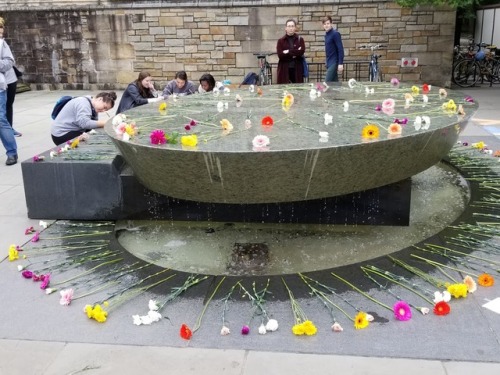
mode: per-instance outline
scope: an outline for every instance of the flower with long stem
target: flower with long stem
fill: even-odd
[[[239,281],[239,288],[243,291],[244,295],[248,297],[254,307],[249,323],[242,328],[242,334],[249,334],[249,329],[250,323],[255,315],[259,315],[261,318],[261,324],[259,330],[259,334],[265,334],[268,330],[265,326],[269,325],[269,330],[274,332],[277,328],[277,321],[273,320],[274,321],[269,324],[270,320],[271,321],[264,306],[265,301],[264,296],[268,293],[268,289],[270,280],[268,278],[267,283],[263,289],[259,291],[256,290],[256,286],[255,282],[252,283],[252,287],[253,293],[249,292]],[[266,322],[264,325],[264,318]]]
[[[187,277],[185,281],[181,286],[172,288],[170,293],[162,302],[158,303],[158,311],[162,310],[168,302],[170,302],[176,298],[181,294],[191,287],[198,284],[206,279],[210,276],[201,276],[192,274]]]
[[[240,285],[240,281],[238,281],[231,287],[227,295],[222,299],[223,305],[222,318],[222,322],[221,335],[226,335],[230,334],[230,330],[226,323],[226,313],[229,309],[228,304],[231,297],[236,287]]]
[[[201,322],[208,306],[211,301],[224,281],[226,277],[225,276],[221,278],[221,279],[214,289],[214,290],[210,296],[206,301],[204,305],[204,307],[202,311],[198,317],[191,333],[195,333],[201,326]]]
[[[295,322],[294,326],[292,328],[292,332],[296,335],[314,335],[317,333],[317,329],[313,322],[308,319],[304,311],[298,302],[295,298],[292,292],[282,277],[282,281],[286,288],[289,295]]]

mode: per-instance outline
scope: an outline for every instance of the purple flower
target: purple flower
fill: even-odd
[[[45,159],[44,156],[40,156],[37,155],[33,156],[33,161],[36,162],[43,161]]]
[[[468,146],[468,142],[463,142],[463,146]]]
[[[194,120],[191,120],[189,124],[191,126],[196,126],[197,124],[198,123]]]
[[[24,278],[31,279],[33,276],[34,275],[32,271],[27,270],[23,270],[25,271],[22,271],[22,275]]]
[[[38,242],[40,238],[38,237],[40,236],[39,232],[35,232],[35,235],[32,237],[31,242]]]
[[[399,301],[394,304],[393,309],[396,320],[397,319],[401,321],[407,321],[411,319],[412,315],[410,306],[405,302],[403,301]]]
[[[399,82],[400,83],[398,79],[394,77],[395,78],[391,78],[391,82],[390,80],[391,85],[395,87],[399,86]]]
[[[156,129],[158,130],[153,130],[150,135],[150,140],[151,144],[158,145],[165,144],[166,142],[165,134],[163,130]]]
[[[396,118],[394,121],[394,123],[400,124],[402,125],[406,125],[408,122],[408,118],[406,118],[400,119],[402,120]]]
[[[474,103],[474,99],[470,96],[466,96],[465,99],[465,101],[470,103]]]
[[[50,274],[45,274],[47,275],[41,275],[42,283],[41,281],[40,289],[44,289],[43,290],[47,288],[50,282]]]
[[[380,104],[375,107],[375,111],[381,111],[382,110],[382,106]]]
[[[186,131],[187,131],[191,130],[191,126],[188,124],[186,125],[184,126],[186,127],[184,127]]]
[[[241,330],[241,333],[244,335],[248,335],[250,331],[250,329],[248,325],[244,325]]]

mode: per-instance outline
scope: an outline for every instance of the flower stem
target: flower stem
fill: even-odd
[[[226,277],[224,276],[217,285],[212,293],[206,302],[202,311],[198,317],[192,331],[193,334],[195,332],[200,328],[202,319],[208,306],[211,301]]]

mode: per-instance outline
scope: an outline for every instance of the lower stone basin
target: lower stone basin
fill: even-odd
[[[350,85],[328,86],[321,84],[279,85],[256,88],[232,88],[217,94],[200,94],[168,99],[165,111],[157,103],[139,107],[125,113],[126,119],[113,118],[104,127],[141,183],[153,191],[176,198],[204,202],[227,203],[268,203],[300,201],[337,196],[379,187],[403,180],[425,170],[442,159],[456,142],[468,119],[477,108],[477,104],[468,102],[461,92],[449,91],[445,94],[434,87],[424,96],[421,86],[392,86],[388,83],[364,84],[350,82]],[[169,136],[179,132],[178,143],[151,144],[150,135],[155,130],[161,130]],[[124,124],[134,123],[139,132],[128,139],[123,136]],[[181,145],[180,136],[194,134],[198,143],[194,146]],[[262,135],[268,138],[269,145],[256,145],[255,138]],[[393,134],[391,124],[401,122],[401,134]],[[466,114],[457,113],[458,105],[462,105]],[[231,123],[231,131],[224,119]]]

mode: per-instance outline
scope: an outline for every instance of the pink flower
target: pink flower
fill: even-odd
[[[191,127],[194,126],[198,125],[196,124],[198,123],[194,120],[191,120],[189,124]]]
[[[38,282],[38,281],[42,280],[42,276],[44,275],[39,276],[34,273],[32,275],[32,279],[34,282]]]
[[[34,230],[33,226],[30,227],[25,230],[25,235],[28,235],[33,233],[34,232],[36,231]]]
[[[395,103],[394,99],[390,98],[389,98],[385,100],[384,100],[382,104],[382,109],[391,109],[395,107]]]
[[[34,276],[33,272],[28,270],[24,270],[23,272],[22,270],[22,276],[25,278],[30,279]]]
[[[248,325],[244,325],[241,330],[241,333],[244,335],[248,335],[250,331],[250,329]]]
[[[394,123],[400,124],[402,125],[406,125],[408,122],[408,118],[404,118],[401,120],[396,118],[394,121]]]
[[[256,135],[252,141],[252,144],[254,148],[262,148],[268,146],[270,143],[270,141],[268,137],[263,135]]]
[[[126,131],[126,123],[122,122],[117,126],[115,130],[116,134],[121,135],[123,135]]]
[[[395,78],[391,78],[391,82],[390,80],[391,85],[396,87],[399,86],[399,82],[400,83],[398,79],[394,77]]]
[[[41,275],[42,281],[41,286],[40,284],[40,289],[45,289],[49,286],[50,280],[50,274],[45,274],[47,275]]]
[[[381,111],[382,110],[382,106],[380,104],[375,107],[375,111]]]
[[[72,288],[68,289],[60,291],[61,298],[60,300],[60,304],[64,306],[68,306],[71,302],[73,297],[74,292]]]
[[[38,237],[40,236],[39,232],[35,232],[35,235],[32,237],[31,242],[38,242],[40,238]]]
[[[394,114],[395,111],[394,108],[384,108],[383,106],[382,110],[385,114],[390,116]]]
[[[465,99],[465,101],[470,103],[474,103],[474,99],[470,96],[466,96]]]
[[[40,156],[37,155],[33,156],[33,161],[36,162],[42,161],[46,158],[44,156]]]
[[[406,302],[402,301],[399,301],[394,304],[393,309],[396,320],[397,319],[401,321],[406,321],[410,320],[412,316],[410,307]]]
[[[165,134],[163,130],[156,129],[158,130],[153,130],[150,135],[150,140],[151,144],[158,145],[165,144],[166,142]]]

